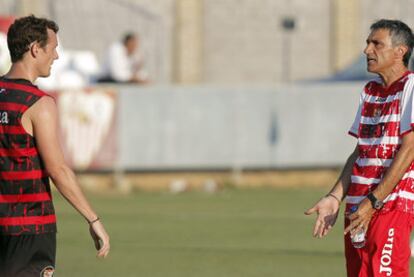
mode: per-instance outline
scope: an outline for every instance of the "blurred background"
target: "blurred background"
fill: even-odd
[[[91,260],[93,249],[83,250],[89,242],[81,219],[56,195],[60,224],[60,276],[213,276],[345,276],[340,227],[327,240],[317,241],[311,238],[313,219],[302,216],[302,212],[328,190],[335,181],[341,167],[356,143],[347,133],[356,112],[359,93],[368,79],[363,51],[370,24],[381,18],[401,19],[413,27],[414,0],[109,0],[0,0],[0,67],[0,72],[5,74],[10,64],[5,36],[8,26],[18,17],[33,14],[55,20],[59,25],[59,59],[54,64],[51,77],[37,81],[37,85],[56,97],[60,114],[61,138],[67,160],[77,172],[81,183],[106,221],[113,239],[113,253],[108,261],[101,263]],[[140,39],[134,56],[140,63],[145,83],[99,83],[108,47],[130,31]]]

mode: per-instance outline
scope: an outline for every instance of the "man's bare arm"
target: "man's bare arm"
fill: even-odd
[[[336,221],[341,201],[345,196],[348,190],[351,179],[353,165],[358,157],[358,149],[357,146],[347,160],[338,180],[328,194],[317,202],[314,206],[306,211],[305,214],[309,215],[315,212],[318,214],[314,227],[313,235],[320,238],[326,235],[329,231],[334,225]]]
[[[58,114],[56,105],[54,101],[51,97],[43,97],[30,108],[23,116],[22,120],[24,127],[30,130],[32,126],[33,133],[39,152],[45,164],[46,169],[54,183],[59,191],[67,200],[90,224],[91,235],[94,240],[98,253],[98,257],[105,257],[109,252],[110,247],[109,242],[109,237],[100,221],[94,221],[98,218],[97,215],[91,207],[78,184],[74,173],[67,165],[64,159],[63,153],[61,149],[58,137]],[[31,126],[27,124],[30,120]]]

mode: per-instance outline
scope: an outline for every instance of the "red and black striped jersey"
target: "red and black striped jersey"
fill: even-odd
[[[40,90],[29,81],[21,79],[7,79],[3,77],[0,81],[0,235],[37,234],[51,232],[56,232],[56,220],[49,183],[49,177],[37,148],[35,138],[26,132],[21,121],[23,113],[40,99],[47,94]]]

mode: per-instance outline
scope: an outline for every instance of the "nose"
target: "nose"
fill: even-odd
[[[366,56],[367,55],[371,53],[372,52],[372,48],[371,44],[367,44],[363,52]]]

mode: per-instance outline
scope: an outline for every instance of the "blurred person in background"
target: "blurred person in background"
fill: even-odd
[[[103,70],[101,78],[97,81],[102,82],[129,83],[134,83],[143,84],[148,82],[148,76],[146,71],[143,67],[143,61],[141,56],[136,54],[140,46],[138,36],[132,33],[126,33],[121,41],[118,41],[112,44],[107,51],[103,65]]]
[[[7,36],[5,33],[1,32],[0,33],[0,75],[5,75],[3,74],[7,73],[10,68],[11,65],[10,56],[7,45]]]
[[[12,64],[8,73],[0,79],[0,272],[0,276],[24,277],[29,276],[52,276],[55,269],[56,235],[56,220],[49,182],[50,176],[59,191],[86,220],[99,257],[107,257],[110,248],[109,238],[99,218],[86,199],[77,182],[74,173],[65,163],[57,135],[58,114],[56,105],[53,99],[33,84],[37,78],[49,76],[53,62],[59,57],[56,50],[58,26],[55,22],[33,16],[19,18],[10,26],[7,37]]]
[[[371,32],[366,41],[367,45],[364,51],[367,61],[367,71],[378,74],[378,78],[368,82],[361,94],[357,115],[349,133],[357,138],[357,146],[348,159],[337,182],[326,196],[321,199],[311,208],[304,213],[308,215],[317,212],[313,235],[320,238],[326,235],[334,225],[343,199],[346,203],[344,240],[347,272],[348,276],[409,276],[410,234],[414,221],[414,112],[413,108],[414,94],[414,75],[407,68],[414,44],[414,37],[410,28],[402,21],[382,19],[371,25]],[[352,244],[351,239],[357,234],[365,234],[365,245]]]

